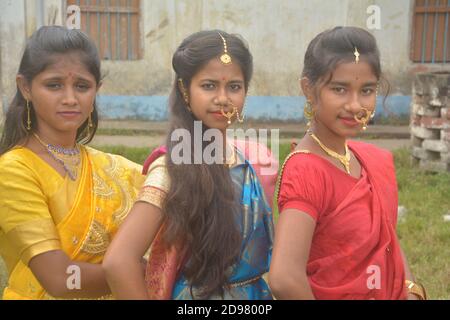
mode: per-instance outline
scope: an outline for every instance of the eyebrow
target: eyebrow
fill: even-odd
[[[220,80],[215,80],[207,78],[203,79],[202,78],[201,82],[207,81],[211,82],[216,83],[220,82]],[[231,80],[227,82],[234,83],[244,83],[244,81],[242,80]]]
[[[330,81],[329,85],[335,85],[348,86],[349,84],[349,82],[343,81]],[[376,82],[371,81],[367,82],[362,85],[363,87],[372,86],[376,86],[377,84],[377,82]]]
[[[43,81],[62,80],[66,79],[65,78],[65,77],[58,75],[53,75],[43,79]],[[76,75],[76,80],[80,80],[88,82],[93,82],[92,80],[88,79],[85,77],[78,75]]]

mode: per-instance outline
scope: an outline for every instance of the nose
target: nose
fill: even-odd
[[[66,105],[73,106],[77,104],[77,101],[74,89],[70,86],[67,86],[65,90],[64,95],[63,104]]]
[[[351,95],[350,99],[346,105],[345,106],[346,111],[350,112],[354,114],[355,114],[361,111],[362,106],[359,100],[358,94],[356,93],[352,95]]]
[[[229,103],[229,99],[227,95],[226,91],[223,87],[222,89],[219,89],[218,92],[216,99],[215,97],[216,103],[217,104],[223,106],[227,106]]]

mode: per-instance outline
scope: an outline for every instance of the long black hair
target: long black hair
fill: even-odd
[[[96,47],[92,40],[80,30],[70,30],[61,26],[43,26],[33,33],[28,41],[19,66],[18,75],[22,75],[30,85],[35,77],[49,66],[55,63],[56,55],[58,54],[77,53],[82,63],[94,77],[98,86],[101,81],[100,58]],[[31,111],[31,130],[26,129],[28,114],[27,116],[26,100],[17,86],[17,91],[10,105],[6,114],[4,128],[0,142],[0,156],[28,137],[36,129],[36,118],[31,101],[29,104]],[[98,126],[98,114],[95,100],[94,107],[91,115],[92,123],[92,128],[88,128],[88,119],[78,128],[76,138],[77,142],[86,143],[90,142],[94,136]]]
[[[170,179],[172,183],[163,204],[163,211],[166,222],[165,238],[168,243],[182,242],[189,249],[189,259],[183,270],[191,286],[191,295],[193,286],[200,290],[195,294],[203,299],[213,294],[223,294],[223,287],[227,281],[229,269],[239,256],[241,244],[241,236],[236,223],[236,206],[233,183],[228,169],[220,164],[175,164],[168,155],[166,162]],[[184,88],[189,88],[194,75],[212,59],[218,59],[225,49],[220,34],[226,39],[228,50],[233,62],[239,65],[244,77],[245,88],[247,92],[253,69],[252,56],[244,42],[237,36],[218,30],[197,32],[186,38],[177,49],[173,56],[172,63],[176,76],[169,99],[170,117],[170,128],[166,143],[170,155],[177,142],[171,141],[172,132],[178,129],[187,129],[194,138],[194,116],[189,110],[179,84],[179,79],[183,80]],[[203,132],[208,128],[203,125]],[[202,145],[202,153],[206,145]]]

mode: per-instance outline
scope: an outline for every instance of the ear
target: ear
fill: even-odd
[[[307,77],[302,77],[299,81],[300,86],[304,94],[305,98],[313,103],[315,102],[315,99],[313,87],[310,81]]]
[[[19,74],[16,77],[16,82],[17,86],[21,93],[23,97],[27,100],[31,101],[31,89],[30,85],[27,80],[23,75]]]

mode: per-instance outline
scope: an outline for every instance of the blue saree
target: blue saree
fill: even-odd
[[[238,164],[230,168],[230,173],[236,192],[236,198],[240,203],[240,213],[237,217],[237,221],[242,237],[242,243],[239,259],[231,268],[228,284],[224,286],[224,293],[223,297],[219,295],[210,296],[211,299],[271,300],[272,296],[269,288],[262,276],[269,271],[273,240],[273,227],[272,212],[267,202],[261,185],[254,168],[237,149]],[[182,272],[175,282],[172,293],[172,299],[187,300],[192,298],[190,285]],[[192,287],[192,293],[197,299],[198,288]]]

